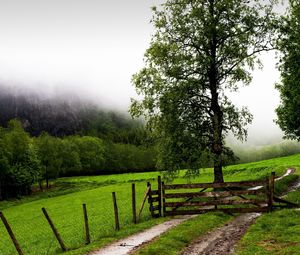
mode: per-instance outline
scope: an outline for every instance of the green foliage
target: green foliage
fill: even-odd
[[[113,173],[121,173],[130,170],[131,172],[135,172],[150,171],[155,169],[155,152],[153,148],[139,147],[134,145],[126,144],[111,144],[106,147],[107,148],[106,157],[107,160],[105,169]]]
[[[143,171],[155,170],[155,152],[153,147],[138,146],[131,144],[115,144],[96,137],[86,136],[72,136],[61,138],[54,137],[44,132],[38,137],[31,138],[24,130],[20,122],[16,120],[11,120],[8,125],[8,129],[0,128],[0,200],[13,196],[13,197],[30,193],[32,184],[38,182],[41,190],[43,187],[43,181],[46,180],[46,187],[49,188],[50,180],[55,179],[60,176],[85,175],[89,175]]]
[[[271,145],[261,146],[243,147],[237,146],[233,146],[232,148],[235,154],[238,158],[238,163],[244,163],[251,162],[268,159],[286,156],[292,155],[298,153],[300,153],[300,145],[298,142],[292,141],[285,141],[280,143]]]
[[[11,120],[8,124],[7,132],[5,133],[3,137],[3,142],[7,145],[7,149],[10,153],[10,159],[9,157],[10,164],[16,164],[25,160],[30,140],[30,139],[29,135],[25,132],[20,122],[16,120]]]
[[[62,253],[61,252],[51,230],[47,224],[41,211],[41,207],[46,207],[56,226],[69,248],[80,248],[82,249],[67,251],[71,254],[85,254],[98,246],[103,246],[110,242],[146,228],[158,223],[162,219],[150,219],[148,210],[144,210],[142,222],[136,225],[132,224],[130,195],[131,195],[131,182],[136,182],[137,198],[138,204],[142,201],[146,187],[146,181],[156,182],[157,172],[131,173],[126,174],[62,178],[55,181],[54,186],[68,186],[73,187],[59,194],[56,189],[37,194],[35,199],[28,197],[14,202],[0,201],[0,207],[8,219],[23,249],[25,254],[40,254],[45,251],[50,255]],[[226,181],[234,181],[262,179],[275,170],[277,175],[281,175],[285,172],[287,167],[300,167],[300,154],[293,156],[264,161],[226,167],[224,172]],[[188,238],[206,232],[230,217],[219,214],[210,214],[201,216],[187,223],[180,229],[164,236],[165,243],[175,242],[174,246],[180,247],[192,239]],[[84,237],[82,211],[82,203],[87,203],[92,239],[94,244],[85,246]],[[0,251],[2,255],[14,254],[14,248],[2,224],[0,224],[1,239],[0,246]],[[111,194],[114,190],[117,195],[121,224],[121,232],[115,232],[113,227],[114,215]],[[204,169],[196,179],[191,179],[192,183],[203,182],[213,182],[213,169]],[[185,171],[180,171],[181,178],[176,179],[174,183],[186,183]],[[296,227],[289,227],[289,234],[293,230],[295,234],[299,233]],[[289,224],[293,223],[293,218],[289,217]],[[299,194],[295,194],[294,198],[299,200]],[[185,231],[186,235],[177,235]]]
[[[299,127],[300,123],[300,71],[299,67],[300,63],[300,29],[299,25],[300,21],[300,8],[299,1],[295,0],[290,0],[290,8],[288,14],[284,17],[282,26],[281,27],[281,36],[277,44],[281,54],[279,65],[279,69],[281,74],[281,83],[276,86],[280,93],[281,103],[279,107],[276,110],[278,118],[277,123],[284,132],[286,138],[288,138],[300,140],[300,131]]]
[[[2,130],[0,140],[0,163],[1,169],[0,175],[1,179],[0,184],[1,194],[0,198],[6,198],[10,196],[18,196],[24,194],[29,194],[31,190],[30,188],[32,184],[39,180],[41,172],[40,160],[38,159],[37,152],[33,144],[32,144],[29,136],[23,129],[20,122],[16,120],[13,120],[9,122],[7,130]]]
[[[48,183],[49,179],[58,177],[60,172],[63,160],[62,156],[60,152],[61,144],[61,139],[59,138],[55,138],[50,136],[46,133],[42,133],[42,134],[37,140],[36,138],[36,143],[40,160],[43,167],[43,176],[45,180],[46,178],[47,184],[48,187]]]
[[[100,138],[84,136],[85,137],[78,137],[73,139],[76,146],[77,146],[79,153],[82,168],[92,173],[92,172],[96,170],[103,169],[104,161],[105,161],[104,156],[104,147],[103,142]]]
[[[174,170],[184,168],[197,169],[207,163],[201,161],[205,155],[210,155],[218,172],[216,181],[222,181],[222,155],[232,155],[231,149],[224,147],[224,138],[229,131],[242,140],[246,137],[245,125],[251,122],[252,116],[245,108],[239,109],[232,104],[226,95],[226,91],[237,91],[240,84],[249,84],[251,80],[249,69],[253,69],[258,61],[256,57],[257,53],[272,49],[270,44],[272,40],[275,16],[272,11],[274,1],[265,4],[258,0],[249,1],[221,0],[197,0],[193,1],[179,0],[167,0],[162,6],[161,10],[153,7],[154,15],[152,22],[156,30],[150,45],[145,54],[145,68],[133,76],[132,80],[138,94],[143,96],[142,101],[132,100],[131,115],[136,116],[144,115],[150,128],[159,144],[159,168]]]
[[[8,175],[9,167],[9,160],[8,160],[10,157],[9,152],[8,152],[2,139],[0,137],[0,200],[1,200],[7,195],[2,193],[5,193],[4,186],[6,182],[6,179]]]
[[[77,145],[72,137],[68,138],[66,138],[61,141],[61,144],[60,155],[62,158],[61,172],[68,175],[76,173],[78,174],[82,169],[82,164],[80,158],[80,151]]]
[[[143,145],[149,141],[149,136],[143,124],[140,120],[133,120],[127,115],[115,112],[104,112],[97,109],[91,109],[87,109],[81,113],[84,120],[84,124],[83,129],[78,133],[84,136],[95,136],[100,138],[104,140],[108,140],[114,143],[131,144],[138,145]]]

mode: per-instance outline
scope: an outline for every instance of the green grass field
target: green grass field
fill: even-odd
[[[106,244],[114,240],[149,227],[166,219],[151,219],[146,207],[139,224],[135,225],[131,223],[131,183],[135,181],[137,192],[137,205],[141,202],[146,186],[146,181],[150,180],[156,188],[156,179],[159,172],[143,173],[86,177],[61,178],[53,183],[54,188],[50,191],[37,194],[17,201],[4,201],[0,203],[0,207],[10,223],[25,254],[57,254],[62,253],[42,213],[41,208],[46,207],[68,248],[73,249],[66,254],[83,254],[87,251]],[[300,155],[287,157],[240,165],[231,166],[224,168],[225,181],[253,180],[263,178],[273,171],[278,175],[283,174],[287,168],[300,166]],[[0,224],[0,255],[17,254],[2,224]],[[92,244],[85,246],[82,207],[82,203],[86,203],[89,216]],[[114,190],[117,195],[120,217],[121,231],[117,232],[114,229],[114,221],[112,199],[111,194]],[[201,172],[199,177],[191,180],[191,182],[211,182],[213,178],[212,169],[206,169]],[[184,183],[188,181],[181,177],[175,180],[176,183]],[[183,170],[181,176],[185,175]]]
[[[254,225],[250,227],[250,228],[239,244],[237,251],[237,255],[250,255],[254,254],[261,255],[268,255],[272,254],[277,255],[290,255],[294,254],[296,255],[300,254],[300,210],[286,209],[284,210],[277,211],[261,216]],[[289,201],[300,204],[300,189],[290,193],[284,198]]]
[[[240,242],[236,251],[236,255],[282,255],[299,255],[300,245],[300,212],[293,209],[285,209],[265,214],[259,218],[256,224],[254,224]],[[218,213],[210,213],[200,215],[195,218],[189,220],[165,233],[150,243],[137,250],[134,254],[139,255],[161,255],[165,254],[174,255],[179,255],[189,243],[215,228],[223,224],[232,218],[227,215]],[[275,193],[280,194],[287,191],[290,184],[299,178],[300,173],[300,169],[295,161],[294,166],[296,173],[276,182],[276,186]],[[300,204],[300,188],[297,191],[291,192],[284,198],[289,201]],[[275,161],[284,163],[286,159],[278,159]],[[295,158],[288,158],[293,162]]]

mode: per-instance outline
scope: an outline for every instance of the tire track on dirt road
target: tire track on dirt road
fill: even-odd
[[[245,213],[247,214],[242,214],[235,218],[231,221],[223,226],[211,232],[206,235],[199,238],[192,243],[183,251],[182,255],[233,255],[236,246],[239,241],[244,235],[250,226],[255,223],[257,218],[263,214],[260,213]],[[286,173],[282,176],[274,180],[277,181],[295,172],[294,169],[288,169]],[[300,187],[300,179],[298,179],[296,183],[292,185],[288,192],[295,190]],[[258,189],[261,187],[256,187],[254,188]]]

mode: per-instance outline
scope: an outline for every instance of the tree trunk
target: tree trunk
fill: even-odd
[[[215,160],[214,165],[214,183],[223,183],[224,181],[222,169],[222,164],[221,160]]]
[[[2,195],[2,184],[0,180],[0,201],[3,200]]]
[[[212,108],[214,113],[214,115],[212,119],[213,133],[212,153],[214,154],[214,181],[215,183],[219,183],[224,182],[222,168],[222,152],[223,148],[222,127],[222,120],[223,114],[219,106],[217,101],[215,101]],[[217,92],[215,96],[218,96]]]
[[[42,193],[43,191],[43,180],[40,180],[39,183],[39,188]]]
[[[210,6],[211,23],[210,40],[210,66],[208,72],[211,97],[211,108],[212,114],[211,119],[212,129],[212,133],[211,150],[214,156],[214,182],[217,183],[224,182],[222,168],[222,161],[223,139],[222,134],[223,128],[222,124],[223,118],[223,113],[219,104],[218,86],[219,88],[218,79],[217,55],[217,34],[216,30],[215,9],[215,0],[209,0]]]
[[[49,189],[49,180],[47,176],[46,179],[46,189]]]

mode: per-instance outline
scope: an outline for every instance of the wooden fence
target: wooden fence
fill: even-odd
[[[266,178],[265,180],[218,183],[173,184],[165,184],[162,182],[160,177],[158,177],[158,189],[156,190],[151,189],[150,183],[148,183],[148,197],[149,207],[152,217],[179,215],[199,214],[207,212],[218,211],[229,213],[265,212],[271,211],[276,207],[273,202],[278,202],[278,198],[274,196],[275,173],[273,172],[270,177]],[[281,202],[289,205],[293,204],[281,199]]]
[[[65,244],[61,236],[52,219],[45,208],[42,208],[42,211],[60,247],[63,252],[70,250]],[[11,227],[3,213],[0,210],[0,222],[2,221],[13,243],[16,250],[17,254],[24,255],[24,253]],[[87,205],[82,203],[83,214],[83,218],[85,237],[85,244],[87,245],[92,242],[90,232],[88,216]],[[119,211],[118,210],[117,197],[115,192],[112,192],[113,209],[113,213],[115,224],[115,230],[120,231]],[[136,194],[135,183],[132,183],[131,191],[132,197],[131,196],[132,204],[132,220],[134,224],[138,223],[136,208]],[[147,189],[140,209],[139,217],[142,211],[146,200],[148,196],[149,190],[151,191],[151,187],[150,182]],[[155,195],[159,192],[152,192],[154,196],[153,199],[155,199]],[[155,217],[155,214],[151,216]],[[45,251],[40,251],[43,252]]]

